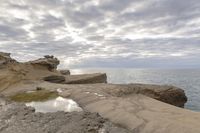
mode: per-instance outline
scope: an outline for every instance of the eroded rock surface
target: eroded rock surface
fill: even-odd
[[[118,127],[107,120],[101,117],[96,113],[82,112],[74,112],[68,113],[64,112],[46,113],[35,113],[34,109],[30,107],[28,107],[23,104],[7,102],[1,98],[0,99],[0,132],[3,133],[100,133],[100,131],[105,131],[102,133],[130,133],[128,130]]]
[[[136,133],[175,133],[179,132],[184,133],[200,133],[200,114],[195,112],[183,109],[177,107],[183,107],[187,99],[183,90],[173,86],[134,84],[106,84],[106,74],[94,74],[72,75],[63,75],[56,68],[59,63],[58,59],[51,56],[46,56],[43,58],[37,60],[24,63],[20,63],[16,61],[10,61],[10,54],[0,54],[0,59],[4,67],[0,67],[0,93],[8,97],[20,92],[34,91],[38,88],[43,88],[47,90],[54,91],[59,90],[59,95],[63,97],[68,97],[76,101],[83,109],[92,113],[83,112],[81,113],[68,113],[60,112],[43,114],[41,113],[35,113],[33,109],[17,103],[10,103],[0,99],[0,132],[5,133],[14,132],[18,133],[27,132],[62,132],[73,133],[96,132],[105,133],[103,132],[124,133],[129,131]],[[124,129],[112,124],[111,122],[115,123],[127,129],[127,130]],[[108,121],[102,118],[110,119]],[[44,77],[47,78],[44,82]],[[99,113],[101,117],[96,114]]]
[[[46,81],[54,83],[69,84],[89,84],[102,83],[106,83],[107,81],[107,77],[105,73],[96,73],[94,74],[90,74],[74,75],[51,75],[43,78],[44,81]]]
[[[10,57],[11,54],[9,53],[0,52],[0,69],[7,67],[9,67],[9,66],[11,63],[14,64],[18,62]]]
[[[173,105],[180,107],[184,107],[184,105],[187,101],[187,98],[183,90],[177,87],[169,85],[160,85],[142,84],[129,84],[127,85],[120,85],[114,89],[107,89],[106,91],[112,95],[123,97],[124,96],[130,96],[133,94],[142,94],[160,101]]]
[[[82,108],[90,112],[98,112],[102,117],[107,118],[111,121],[128,129],[134,133],[180,133],[178,132],[185,133],[196,133],[200,132],[200,123],[197,121],[200,121],[200,114],[198,113],[164,103],[154,99],[148,97],[141,94],[133,94],[121,97],[117,97],[98,90],[82,88],[80,89],[68,88],[62,92],[62,96],[73,98]]]
[[[107,77],[105,73],[97,73],[93,74],[89,74],[75,75],[65,76],[65,84],[88,84],[103,83],[107,83]]]
[[[33,61],[28,62],[31,63],[33,65],[39,65],[47,67],[50,71],[56,70],[58,65],[59,65],[60,61],[56,58],[53,56],[52,56],[46,55],[48,56],[44,56],[44,58],[40,58],[40,59]]]

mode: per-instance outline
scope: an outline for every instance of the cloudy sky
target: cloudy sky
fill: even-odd
[[[146,68],[150,67],[157,68],[189,68],[193,67],[200,68],[200,0],[0,0],[0,51],[13,53],[13,57],[22,61],[26,61],[30,59],[35,59],[48,54],[57,56],[62,62],[61,67],[77,68],[78,67],[125,67]]]

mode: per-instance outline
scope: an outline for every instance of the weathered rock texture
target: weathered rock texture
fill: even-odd
[[[142,94],[160,101],[174,105],[180,107],[184,107],[184,105],[187,101],[187,98],[183,90],[174,86],[164,85],[159,85],[141,84],[131,84],[127,85],[121,85],[121,87],[117,87],[117,90],[116,88],[114,93],[112,90],[111,94],[115,94],[117,96],[121,96],[135,94]]]
[[[20,63],[14,60],[12,61],[7,61],[11,59],[9,54],[1,54],[0,59],[3,65],[0,72],[0,93],[7,97],[17,93],[35,90],[38,88],[43,88],[49,90],[61,90],[58,95],[65,97],[70,97],[80,104],[83,109],[90,112],[99,113],[102,117],[107,118],[111,121],[135,133],[175,133],[179,132],[184,133],[200,133],[200,114],[198,113],[183,109],[177,107],[183,107],[187,99],[183,90],[179,88],[171,86],[150,85],[138,84],[129,84],[125,85],[113,84],[106,84],[106,74],[95,74],[73,75],[63,75],[56,69],[59,62],[57,59],[52,56],[46,56],[44,58],[34,61],[24,63]],[[103,119],[99,116],[91,117],[91,114],[87,115],[76,113],[73,115],[70,113],[60,113],[46,114],[36,113],[23,105],[12,103],[0,102],[2,104],[0,107],[0,130],[3,132],[32,132],[30,131],[39,132],[51,132],[50,130],[57,132],[69,132],[73,130],[76,133],[83,132],[88,132],[88,128],[84,126],[82,128],[83,120],[88,124],[87,121],[93,123],[99,122],[96,118]],[[119,133],[128,132],[127,130],[122,130],[117,127],[116,128]],[[97,132],[93,128],[100,130],[94,126],[92,127],[92,131]],[[24,110],[28,111],[25,113],[20,113]],[[85,120],[81,119],[86,116]]]
[[[102,83],[107,83],[107,77],[105,73],[97,73],[93,74],[89,74],[75,75],[65,76],[65,84],[87,84]]]
[[[103,118],[96,113],[82,112],[77,112],[67,113],[63,112],[47,113],[35,113],[34,109],[30,107],[26,107],[25,105],[17,103],[11,103],[7,102],[1,98],[0,99],[0,132],[3,133],[100,133],[100,131],[103,131],[109,133],[130,133],[128,130],[118,127],[107,120]]]
[[[13,62],[17,62],[15,60],[10,57],[10,53],[8,53],[0,52],[0,68],[7,64]]]
[[[52,75],[50,76],[44,77],[43,80],[46,81],[54,83],[64,83],[65,81],[65,77],[63,76]]]
[[[106,74],[97,74],[77,75],[72,76],[68,75],[64,75],[59,71],[56,69],[59,63],[58,59],[52,56],[46,56],[37,60],[27,62],[23,63],[20,63],[15,60],[11,58],[9,53],[0,53],[0,86],[0,92],[10,87],[20,83],[22,81],[27,80],[32,81],[37,80],[43,80],[45,77],[50,77],[50,80],[47,78],[47,81],[57,83],[72,84],[76,83],[76,84],[97,83],[105,83],[106,81]],[[64,79],[65,77],[65,82],[63,78],[61,81],[62,75]],[[52,81],[51,79],[52,77],[53,79]],[[53,75],[54,77],[51,76]]]
[[[51,90],[55,90],[60,89],[59,95],[63,97],[71,98],[77,102],[84,110],[91,112],[96,112],[100,114],[103,118],[107,118],[112,122],[118,125],[127,129],[132,133],[175,133],[179,132],[184,133],[196,133],[200,132],[200,114],[195,112],[173,106],[169,104],[164,103],[141,94],[134,89],[134,84],[130,85],[101,84],[82,84],[78,85],[68,84],[58,84],[47,82],[33,82],[25,85],[15,86],[16,92],[22,91],[33,90],[35,85]],[[10,90],[4,91],[4,95],[8,95],[14,93],[12,87]],[[137,89],[138,84],[135,84]]]
[[[102,83],[106,83],[107,81],[107,77],[105,73],[96,73],[94,74],[90,74],[74,75],[51,75],[43,78],[44,81],[46,81],[54,83],[69,84],[89,84]]]
[[[58,64],[59,66],[60,61],[56,58],[54,56],[50,56],[46,55],[48,56],[44,56],[44,58],[40,58],[40,59],[33,61],[28,62],[32,64],[32,65],[36,65],[43,66],[48,68],[48,70],[52,71],[57,69]]]

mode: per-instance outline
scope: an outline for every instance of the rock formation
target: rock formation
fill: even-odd
[[[0,68],[2,68],[4,66],[9,64],[10,63],[14,63],[12,64],[16,63],[16,60],[13,59],[9,56],[12,54],[8,53],[0,52]]]
[[[51,56],[48,55],[44,56],[44,58],[40,58],[40,59],[33,61],[28,62],[32,64],[32,65],[36,65],[43,66],[48,68],[48,70],[52,71],[57,69],[58,64],[59,66],[60,61],[56,58],[53,57],[55,56]]]
[[[12,102],[8,103],[0,98],[0,132],[12,132],[14,131],[23,132],[21,131],[30,132],[29,130],[36,132],[46,132],[50,131],[61,132],[65,132],[74,130],[74,133],[85,132],[99,132],[100,128],[104,125],[107,127],[115,127],[115,132],[123,133],[135,132],[138,133],[175,133],[179,132],[184,133],[196,133],[200,132],[200,114],[195,112],[178,107],[183,107],[187,100],[187,98],[183,90],[174,86],[160,85],[132,84],[108,84],[106,74],[97,73],[95,74],[70,75],[60,72],[57,68],[59,61],[58,59],[52,56],[46,56],[40,59],[23,63],[19,63],[10,57],[10,54],[4,53],[0,53],[0,60],[2,67],[0,67],[0,94],[7,98],[15,94],[23,92],[34,91],[38,88],[42,88],[47,90],[54,91],[59,90],[59,95],[63,97],[68,97],[73,99],[85,110],[81,113],[69,113],[60,112],[43,114],[34,112],[31,108],[27,108],[22,104]],[[97,115],[92,118],[93,114],[99,113],[100,116]],[[115,133],[108,128],[108,133]],[[97,127],[90,124],[92,123],[96,123]],[[86,111],[91,112],[85,116]],[[26,127],[26,125],[30,125],[30,122],[32,126]],[[48,122],[51,118],[52,123]],[[19,121],[17,124],[13,124],[17,121]],[[102,124],[99,120],[103,120]],[[117,126],[112,123],[114,123],[120,126]],[[7,123],[8,120],[11,123]],[[106,125],[105,123],[111,123]],[[44,130],[44,124],[46,128]],[[124,129],[119,127],[124,127]]]
[[[63,75],[70,75],[70,70],[60,70],[60,73]]]
[[[65,77],[64,76],[52,75],[50,76],[44,77],[43,80],[46,81],[54,83],[64,83],[65,81]]]
[[[42,113],[36,113],[34,109],[35,108],[28,107],[22,104],[16,103],[7,102],[0,97],[0,132],[3,133],[98,133],[102,131],[110,133],[131,133],[126,129],[124,129],[116,126],[116,125],[105,119],[96,113],[91,113],[83,111],[84,112],[75,112],[67,113],[63,112],[47,113],[46,114]]]

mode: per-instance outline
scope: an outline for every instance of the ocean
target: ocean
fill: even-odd
[[[107,73],[108,81],[110,83],[144,83],[148,84],[173,85],[181,88],[185,91],[187,98],[188,96],[188,101],[185,106],[185,108],[196,111],[200,111],[200,69],[142,69],[122,68],[89,68],[87,69],[72,69],[71,72],[73,74],[93,73],[98,72],[103,72]]]

